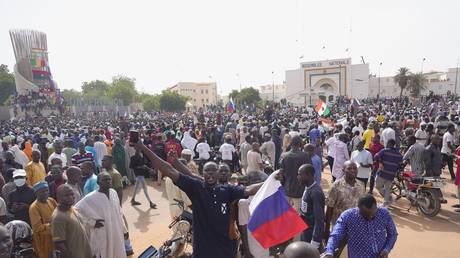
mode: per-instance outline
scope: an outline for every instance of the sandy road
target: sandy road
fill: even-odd
[[[450,196],[455,193],[455,188],[453,184],[449,182],[447,187],[443,191],[448,203],[442,205],[442,211],[434,218],[426,218],[421,215],[413,208],[408,212],[409,203],[405,200],[398,200],[390,209],[397,227],[399,235],[396,245],[389,257],[408,257],[427,258],[435,257],[437,258],[460,257],[460,213],[456,213],[451,205],[459,202]],[[169,214],[169,208],[164,189],[164,185],[158,186],[149,180],[149,195],[158,206],[156,210],[149,209],[147,201],[142,191],[138,193],[136,199],[143,204],[139,206],[131,206],[129,200],[131,199],[133,188],[129,187],[124,192],[123,211],[128,221],[130,236],[135,252],[133,257],[137,257],[144,249],[150,245],[157,247],[164,241],[168,239],[170,231],[167,227],[170,221]],[[329,190],[330,175],[329,170],[324,170],[322,186],[325,191]],[[379,201],[382,202],[378,193],[374,192],[374,195],[379,197]],[[449,178],[445,172],[444,177]]]

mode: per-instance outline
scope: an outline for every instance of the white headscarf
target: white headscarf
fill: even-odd
[[[29,160],[26,154],[22,151],[21,151],[17,145],[13,146],[9,149],[14,153],[15,159],[15,161],[22,165],[24,168],[29,162]]]

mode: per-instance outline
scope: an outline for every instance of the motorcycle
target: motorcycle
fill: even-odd
[[[168,240],[157,250],[155,247],[151,246],[142,253],[139,257],[140,258],[161,258],[174,257],[172,256],[171,256],[173,251],[172,250],[171,246],[178,241],[182,241],[183,239],[183,236],[182,236]],[[178,256],[173,256],[176,257]]]
[[[397,200],[404,197],[410,201],[410,206],[407,211],[409,211],[413,206],[417,206],[417,211],[428,217],[433,217],[437,215],[441,208],[441,204],[447,203],[442,194],[441,190],[446,184],[445,179],[438,177],[424,177],[418,176],[414,172],[404,171],[398,173],[398,174],[393,181],[391,189],[393,195],[395,195]]]
[[[186,257],[188,256],[185,252],[187,245],[192,243],[192,238],[193,232],[192,230],[193,214],[187,211],[184,202],[176,199],[173,200],[177,203],[171,205],[177,205],[182,211],[181,215],[180,215],[171,222],[168,228],[173,229],[173,233],[170,240],[167,240],[162,246],[157,249],[155,247],[151,246],[144,251],[138,258],[171,258]]]

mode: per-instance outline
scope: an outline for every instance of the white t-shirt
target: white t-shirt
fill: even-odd
[[[57,158],[61,159],[63,166],[66,166],[67,162],[67,158],[65,154],[64,153],[58,154],[54,152],[49,156],[48,161],[48,165],[50,165],[52,160],[55,158]]]
[[[257,171],[261,171],[259,163],[260,164],[262,164],[262,159],[260,153],[250,150],[247,154],[247,164],[248,162],[247,172]]]
[[[231,160],[233,159],[233,155],[231,154],[236,151],[234,146],[230,144],[226,143],[224,143],[219,149],[219,151],[222,155],[222,160]]]
[[[358,131],[360,132],[360,135],[362,135],[364,131],[363,127],[360,125],[355,126],[352,130],[353,136],[355,132]]]
[[[417,142],[418,143],[424,146],[425,146],[428,137],[426,132],[424,130],[420,129],[418,129],[415,134],[416,139],[417,138],[420,138],[420,140],[418,139],[416,140]]]
[[[334,144],[333,144],[336,140],[336,139],[335,135],[327,139],[325,143],[328,148],[328,153],[327,155],[331,157],[334,157],[335,153],[335,151]]]
[[[389,140],[391,139],[395,140],[396,139],[395,135],[395,131],[392,128],[388,127],[389,128],[385,128],[382,132],[381,141],[382,141],[384,146],[386,147]]]
[[[197,151],[199,155],[199,159],[202,160],[207,160],[211,157],[210,156],[209,152],[211,151],[210,147],[207,143],[203,142],[201,143],[199,143],[196,147],[196,151]]]
[[[445,132],[443,136],[443,140],[442,144],[441,153],[450,154],[452,153],[452,151],[448,146],[448,142],[450,142],[452,146],[453,142],[454,144],[454,139],[453,135],[449,132]]]
[[[357,163],[358,168],[358,172],[357,177],[360,178],[369,178],[369,176],[371,172],[371,167],[367,168],[360,166],[361,162],[364,165],[369,165],[373,164],[373,161],[372,154],[368,151],[364,149],[363,151],[356,150],[352,152],[350,160]]]

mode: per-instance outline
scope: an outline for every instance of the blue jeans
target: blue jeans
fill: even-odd
[[[139,186],[142,185],[143,190],[146,197],[149,202],[151,202],[151,200],[148,194],[147,184],[144,176],[136,176],[135,187],[134,186],[134,191],[132,199],[135,199],[135,197],[137,193]]]

